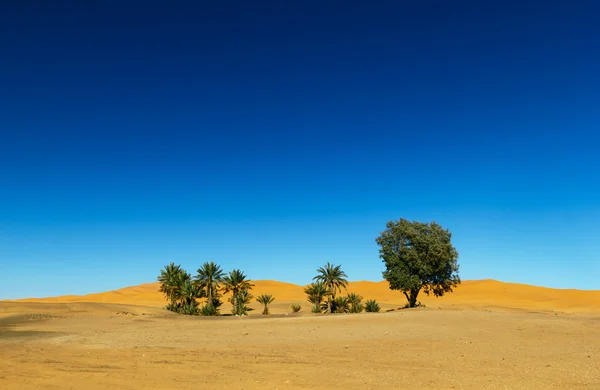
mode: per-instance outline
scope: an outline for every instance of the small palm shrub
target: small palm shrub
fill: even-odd
[[[264,294],[257,297],[257,301],[264,306],[262,314],[264,315],[268,315],[269,313],[269,309],[268,305],[272,303],[275,299],[272,295],[268,294]]]
[[[313,306],[313,313],[319,313],[324,310],[327,311],[327,304],[323,305],[323,300],[331,294],[323,282],[317,281],[319,282],[314,282],[307,286],[304,291],[307,295],[307,299]]]
[[[362,296],[359,295],[354,293],[350,293],[347,297],[349,305],[349,312],[352,313],[361,313],[364,308],[362,304]]]
[[[247,306],[250,302],[253,297],[248,290],[244,289],[239,292],[232,301],[233,302],[232,313],[235,315],[240,316],[247,315],[249,311],[252,311],[253,309]]]
[[[335,298],[332,303],[332,312],[335,313],[348,313],[350,309],[350,307],[349,302],[347,297],[340,296]]]
[[[173,302],[169,303],[165,306],[165,309],[176,313],[180,312],[181,306],[181,304],[179,303],[171,303]]]
[[[254,286],[242,271],[238,269],[234,269],[222,278],[223,291],[226,293],[231,292],[231,296],[228,301],[232,304],[232,313],[235,315],[246,315],[248,311],[253,310],[247,306],[253,297],[249,291]]]
[[[294,314],[295,313],[296,313],[300,311],[301,309],[301,305],[299,304],[293,304],[292,303],[291,308]]]
[[[209,303],[205,304],[200,310],[200,314],[203,316],[215,316],[219,315],[219,309],[213,305]]]
[[[365,304],[365,311],[368,312],[378,312],[380,311],[380,307],[376,301],[372,299],[371,300],[367,300]]]
[[[207,302],[206,304],[202,309],[202,313],[207,313],[202,315],[212,316],[216,316],[220,315],[220,307],[222,306],[223,302],[222,302],[220,293],[218,291],[214,291],[213,294],[212,299],[207,298]]]
[[[180,313],[186,315],[198,315],[199,313],[198,303],[195,301],[192,303],[186,304],[181,307]]]

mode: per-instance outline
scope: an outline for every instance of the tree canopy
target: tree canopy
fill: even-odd
[[[203,290],[207,298],[209,304],[214,306],[217,302],[219,298],[219,286],[222,281],[225,274],[220,266],[211,261],[212,262],[206,262],[197,270],[197,274],[194,280],[198,286]]]
[[[389,282],[391,290],[401,290],[407,299],[409,307],[416,307],[418,294],[422,289],[427,295],[431,293],[438,297],[452,291],[461,282],[458,273],[458,252],[452,244],[450,231],[435,222],[426,223],[401,219],[397,221],[391,221],[386,224],[386,228],[376,240],[380,248],[379,252],[386,268],[382,276]]]

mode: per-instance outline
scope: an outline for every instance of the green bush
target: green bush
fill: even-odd
[[[264,294],[257,297],[257,302],[258,302],[263,305],[263,310],[262,314],[264,315],[268,315],[269,313],[269,308],[268,306],[276,299],[270,294]]]
[[[219,315],[219,310],[214,305],[210,304],[207,304],[201,307],[200,314],[203,316],[215,316]]]
[[[232,314],[239,316],[247,315],[249,311],[254,310],[246,305],[250,303],[250,302],[253,297],[248,290],[245,289],[240,291],[236,296],[235,294],[235,299],[232,299]]]
[[[165,307],[165,309],[174,312],[179,313],[180,311],[181,305],[178,303],[168,303]]]
[[[364,308],[362,302],[363,297],[359,295],[354,293],[350,293],[347,298],[350,307],[349,308],[349,312],[352,313],[358,313],[362,312]]]
[[[323,311],[327,311],[327,304],[323,305],[323,300],[331,294],[323,282],[314,282],[307,286],[304,291],[307,295],[307,298],[310,303],[313,304],[312,309],[312,313],[319,313]]]
[[[193,301],[195,302],[193,303],[186,304],[181,307],[181,309],[180,313],[186,315],[198,315],[199,311],[197,302]]]
[[[291,308],[294,314],[295,313],[296,313],[300,311],[301,309],[301,305],[299,304],[293,304],[292,303]]]
[[[380,311],[380,307],[376,301],[372,299],[371,300],[367,300],[365,304],[365,311],[368,312],[378,312]]]
[[[340,296],[335,298],[332,303],[332,312],[335,313],[348,313],[350,309],[350,307],[349,302],[347,297]]]

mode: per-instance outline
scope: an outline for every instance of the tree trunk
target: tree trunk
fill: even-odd
[[[233,314],[236,315],[238,314],[237,297],[237,293],[236,295],[235,291],[232,291],[233,296],[232,297],[232,305],[234,309],[234,310]]]
[[[416,307],[417,297],[419,293],[420,290],[418,289],[414,289],[410,291],[409,307]]]
[[[408,307],[412,308],[416,307],[417,299],[420,289],[413,289],[411,290],[410,291],[410,295],[405,291],[403,291],[403,293],[407,299],[408,303]]]

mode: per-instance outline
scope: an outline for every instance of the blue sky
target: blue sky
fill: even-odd
[[[253,279],[276,279],[304,285],[327,260],[342,265],[351,280],[380,280],[383,266],[374,240],[387,221],[402,218],[438,222],[452,231],[463,279],[489,278],[562,288],[599,289],[600,145],[600,6],[591,1],[557,2],[404,1],[360,2],[178,2],[66,2],[18,1],[0,7],[0,299],[96,292],[154,280],[164,264],[173,261],[193,272],[203,261],[214,260],[228,269],[241,268]]]

